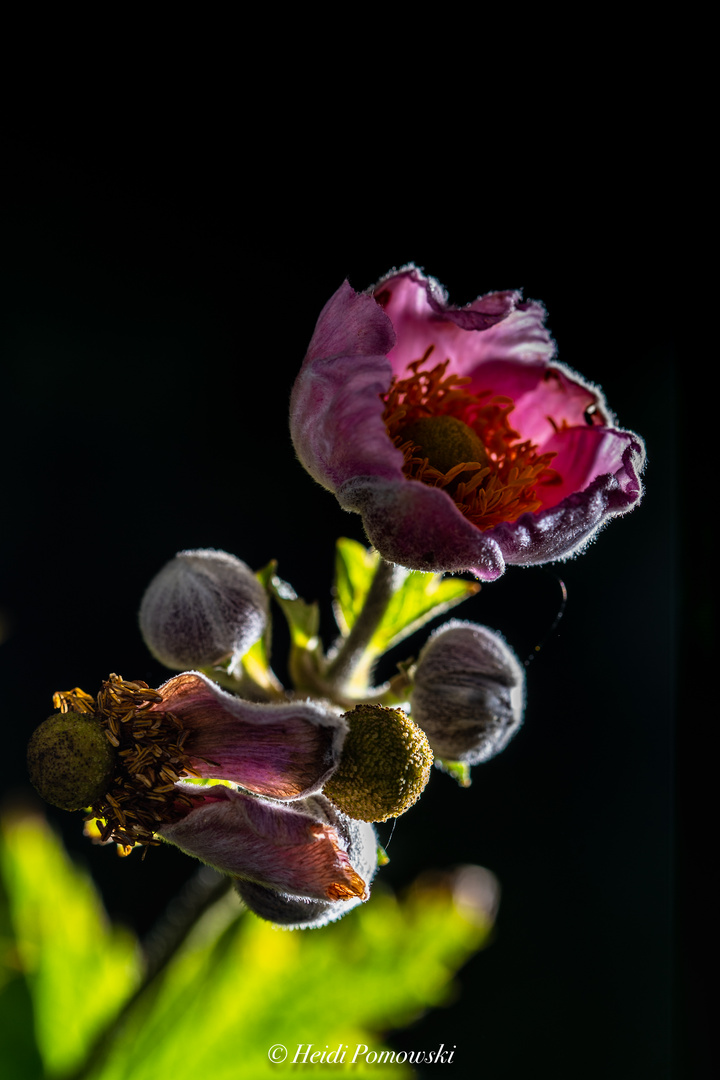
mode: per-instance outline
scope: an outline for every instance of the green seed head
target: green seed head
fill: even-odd
[[[324,788],[324,792],[346,815],[362,821],[382,821],[401,815],[418,799],[428,780],[433,757],[427,738],[422,730],[400,710],[374,705],[361,705],[345,715],[349,728],[343,748],[340,764]]]
[[[445,415],[420,418],[402,428],[399,433],[403,440],[410,439],[420,447],[417,457],[427,456],[429,464],[443,473],[447,473],[456,465],[463,462],[477,462],[484,466],[488,460],[487,452],[481,440],[474,430],[458,418],[452,416]]]
[[[67,810],[77,810],[89,806],[101,797],[108,787],[115,768],[115,754],[101,726],[92,716],[69,712],[54,714],[36,729],[29,743],[27,756],[29,773],[32,784],[47,803]]]

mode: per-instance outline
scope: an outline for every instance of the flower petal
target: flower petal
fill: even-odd
[[[401,474],[399,479],[387,480],[375,477],[358,477],[347,482],[338,492],[338,499],[343,508],[361,513],[365,530],[371,544],[389,561],[411,569],[427,572],[458,572],[470,570],[483,580],[494,580],[504,572],[505,564],[502,550],[490,532],[483,533],[468,521],[445,492],[414,481],[409,481]]]
[[[343,916],[362,902],[360,897],[337,901],[321,901],[279,892],[253,882],[237,879],[235,888],[243,902],[257,915],[285,929],[309,929],[323,926]],[[377,840],[373,827],[367,823],[340,817],[346,827],[348,842],[347,854],[353,865],[365,882],[370,883],[377,867]]]
[[[191,796],[196,805],[181,820],[158,831],[162,838],[221,872],[294,896],[333,902],[367,898],[369,882],[351,863],[348,853],[350,842],[349,820],[334,810],[329,801],[318,795],[289,807],[244,794],[220,785],[199,790],[191,785],[175,785],[178,789]]]
[[[371,297],[357,294],[345,281],[321,312],[303,367],[293,387],[290,409],[291,434],[297,453],[304,466],[319,483],[333,491],[348,477],[360,469],[401,475],[402,455],[389,442],[379,407],[379,395],[387,390],[393,375],[386,355],[395,341],[391,322]],[[364,433],[361,440],[355,439],[358,429]]]
[[[201,673],[184,672],[159,687],[163,700],[152,706],[152,710],[170,712],[178,717],[188,732],[184,748],[198,774],[204,777],[231,780],[256,793],[278,799],[295,799],[319,792],[339,762],[347,727],[342,718],[316,702],[295,702],[284,704],[254,704],[226,692]]]

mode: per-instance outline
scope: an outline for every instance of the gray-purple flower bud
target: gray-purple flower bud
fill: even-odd
[[[268,604],[266,592],[248,566],[238,558],[223,551],[207,549],[179,552],[152,580],[143,597],[139,615],[141,633],[152,654],[167,667],[177,669],[208,667],[229,659],[239,659],[262,636],[267,622]]]
[[[411,717],[426,732],[430,744],[438,758],[474,765],[487,760],[502,751],[521,725],[524,710],[525,684],[524,669],[515,655],[500,636],[487,628],[473,623],[452,620],[435,632],[420,652],[411,697]]]

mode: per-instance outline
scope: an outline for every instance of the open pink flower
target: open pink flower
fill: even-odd
[[[291,398],[291,434],[300,461],[317,481],[335,493],[343,508],[361,513],[369,540],[386,559],[414,570],[471,571],[486,581],[499,577],[507,563],[529,565],[565,558],[580,551],[607,519],[632,509],[642,494],[643,441],[632,433],[618,429],[600,391],[554,359],[555,348],[544,325],[545,308],[515,292],[491,293],[460,309],[450,305],[440,284],[411,266],[383,278],[371,294],[357,294],[346,281],[323,308]]]

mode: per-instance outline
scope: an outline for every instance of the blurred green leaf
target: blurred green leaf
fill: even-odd
[[[106,1057],[83,1074],[83,1080],[160,1080],[201,1070],[215,1080],[287,1075],[299,1047],[315,1052],[345,1049],[345,1062],[334,1067],[373,1077],[391,1069],[396,1078],[416,1075],[409,1065],[350,1060],[359,1043],[378,1055],[386,1049],[381,1032],[407,1024],[430,1007],[449,1000],[454,972],[487,940],[490,918],[441,875],[415,886],[402,901],[377,885],[371,900],[338,922],[320,930],[284,932],[241,910],[232,892],[204,914],[163,974],[134,1001],[118,1026]],[[38,1044],[49,1076],[54,1077],[79,1066],[98,1032],[111,1023],[138,983],[137,945],[130,934],[108,926],[92,883],[69,862],[56,838],[40,818],[25,817],[7,819],[3,832],[2,871],[9,901],[7,931],[10,937],[5,988],[16,987],[11,1019],[18,1030],[2,1061],[14,1063],[13,1080],[40,1080],[40,1059],[29,1036],[33,1014]],[[270,1063],[267,1051],[279,1042],[289,1050],[285,1063]]]
[[[312,1043],[312,1052],[347,1047],[345,1063],[334,1068],[348,1068],[357,1043],[379,1052],[386,1048],[378,1032],[406,1024],[426,1009],[449,999],[454,971],[484,943],[491,924],[476,911],[458,908],[448,888],[418,889],[401,903],[381,888],[376,888],[370,903],[323,930],[289,932],[277,930],[252,915],[234,916],[233,897],[226,898],[223,912],[211,911],[173,964],[157,994],[134,1011],[101,1076],[102,1080],[149,1080],[203,1068],[217,1080],[236,1080],[238,1075],[276,1076],[296,1071],[291,1062],[298,1049]],[[268,1061],[268,1050],[279,1042],[289,1050],[284,1065]],[[351,1072],[376,1076],[381,1066],[358,1059]],[[393,1063],[393,1076],[414,1076],[410,1066]]]
[[[42,1077],[42,1061],[35,1041],[33,1004],[23,959],[18,948],[15,930],[10,917],[9,897],[0,873],[0,1060],[8,1076],[32,1080]]]
[[[32,997],[36,1041],[48,1075],[61,1075],[82,1061],[95,1035],[107,1025],[138,984],[140,978],[136,940],[127,931],[110,925],[91,880],[72,865],[42,817],[19,815],[5,817],[0,834],[0,865],[8,902],[8,918],[14,934],[13,954]],[[19,1077],[36,1075],[31,1071],[12,1074]]]

